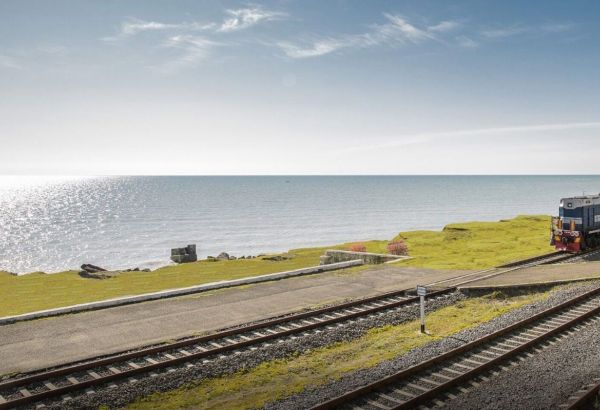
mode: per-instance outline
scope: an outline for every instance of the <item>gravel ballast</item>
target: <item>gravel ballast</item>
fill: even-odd
[[[155,377],[137,376],[138,381],[134,383],[121,383],[114,387],[101,387],[96,389],[97,394],[81,394],[68,401],[54,401],[46,403],[49,409],[70,409],[93,408],[103,405],[113,408],[123,406],[139,398],[157,392],[162,392],[172,390],[194,381],[200,381],[207,378],[220,376],[256,366],[263,362],[275,359],[279,359],[303,353],[315,348],[326,346],[335,343],[353,340],[363,335],[370,329],[387,325],[394,325],[416,319],[419,314],[419,305],[405,306],[398,310],[386,312],[329,330],[325,332],[306,334],[299,334],[282,342],[275,341],[267,346],[260,346],[255,350],[245,350],[237,354],[232,354],[192,367],[182,366],[174,368],[172,372],[159,374]],[[466,297],[459,293],[452,293],[427,302],[427,310],[432,311],[454,303]]]
[[[312,390],[308,390],[277,402],[266,404],[265,409],[272,410],[301,409],[308,408],[387,376],[406,368],[432,358],[452,349],[503,328],[570,299],[598,287],[600,283],[596,282],[575,286],[570,286],[556,291],[546,300],[533,303],[514,310],[474,328],[464,330],[449,338],[434,342],[413,350],[395,359],[383,362],[373,368],[360,370],[331,383]],[[540,370],[532,373],[523,372],[523,377],[530,377],[530,382],[536,385],[536,389],[532,390],[530,400],[535,403],[538,395],[546,394],[545,389],[549,388],[546,378],[535,377],[537,373],[545,372],[549,378],[554,372],[551,362],[547,367],[543,367],[544,362],[542,358],[538,363]],[[589,348],[594,350],[588,354],[595,354],[600,356],[600,350],[596,345],[580,344],[575,336],[573,346],[564,346],[562,341],[554,346],[556,359],[568,363],[571,352],[577,344],[577,351],[582,352]],[[572,391],[562,396],[560,401],[556,403],[556,396],[553,404],[559,405],[573,392],[579,389],[586,381],[587,370],[573,384],[578,385]],[[519,396],[514,394],[521,388],[511,389],[510,385],[502,387],[498,382],[497,390],[507,389],[504,396],[513,398],[512,404],[519,400]],[[485,401],[473,398],[473,408],[485,408],[486,403],[494,406],[495,400]],[[527,406],[509,405],[508,407],[488,407],[492,409],[521,408],[528,408]],[[453,401],[451,408],[460,408],[460,402]],[[512,372],[502,374],[510,382]],[[495,384],[497,379],[490,379],[490,385]],[[567,390],[573,386],[565,385],[563,389]],[[486,394],[485,398],[494,397]],[[476,394],[474,389],[472,394]]]
[[[556,344],[551,344],[531,357],[527,356],[515,366],[511,366],[508,371],[503,371],[491,378],[489,382],[479,381],[480,385],[475,389],[471,389],[468,393],[458,394],[456,399],[447,402],[445,408],[478,410],[479,409],[499,410],[508,409],[525,409],[532,410],[556,408],[563,403],[574,393],[600,375],[600,320],[596,320],[575,333],[558,340]]]

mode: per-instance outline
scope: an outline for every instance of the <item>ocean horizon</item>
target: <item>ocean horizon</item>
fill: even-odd
[[[557,214],[560,197],[600,192],[600,175],[471,175],[441,176],[434,175],[408,176],[379,175],[313,176],[282,175],[278,176],[104,176],[68,177],[0,176],[0,269],[16,273],[40,271],[54,272],[77,268],[83,263],[92,263],[109,269],[154,268],[169,264],[170,249],[196,243],[201,259],[224,251],[236,256],[285,251],[291,249],[376,239],[390,239],[403,230],[438,230],[450,223],[472,221],[492,221],[514,217],[521,214]]]

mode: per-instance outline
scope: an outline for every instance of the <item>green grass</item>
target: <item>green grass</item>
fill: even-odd
[[[154,394],[129,405],[130,410],[147,409],[244,409],[259,408],[268,403],[338,379],[346,374],[360,369],[372,367],[383,361],[399,356],[415,348],[485,322],[511,310],[547,297],[549,293],[536,294],[509,298],[503,297],[484,297],[469,299],[439,310],[428,315],[427,324],[430,335],[425,336],[418,333],[419,324],[416,320],[396,326],[389,326],[373,329],[363,336],[355,340],[312,350],[305,354],[285,359],[269,361],[252,368],[232,374],[193,383],[169,392]]]
[[[202,284],[216,281],[242,278],[318,265],[320,256],[328,248],[346,249],[349,243],[328,247],[298,249],[289,251],[290,259],[278,262],[256,259],[214,262],[202,261],[195,263],[168,266],[151,272],[128,272],[111,279],[99,280],[80,278],[77,272],[69,271],[49,275],[37,273],[17,277],[0,271],[0,289],[3,295],[0,299],[0,316],[14,315],[40,310],[131,295]],[[439,269],[481,269],[518,259],[549,252],[553,249],[548,245],[549,216],[521,216],[508,221],[492,222],[477,222],[449,225],[441,231],[425,231],[403,232],[396,237],[406,241],[413,259],[398,263],[393,266],[409,266]],[[386,253],[387,240],[364,242],[368,252]],[[341,273],[354,272],[363,268],[351,268]]]
[[[52,274],[34,273],[17,277],[0,271],[0,288],[7,297],[0,298],[0,317],[25,313],[40,310],[162,290],[196,285],[218,281],[235,279],[296,269],[318,265],[320,257],[328,247],[290,250],[286,255],[292,258],[281,261],[270,261],[259,258],[215,262],[201,261],[194,263],[167,266],[151,272],[124,272],[114,278],[102,280],[81,278],[76,271],[69,271]],[[370,241],[365,243],[369,252],[379,252],[386,247],[387,241]],[[333,247],[346,248],[347,244]]]
[[[399,266],[412,266],[439,269],[484,269],[512,261],[554,251],[549,244],[550,216],[519,216],[514,219],[496,222],[475,222],[452,224],[447,226],[441,231],[416,231],[400,233],[395,239],[404,239],[409,247],[409,252],[413,259],[397,264]]]

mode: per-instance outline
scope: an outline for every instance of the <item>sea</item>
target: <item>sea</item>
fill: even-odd
[[[600,176],[108,176],[98,177],[0,176],[0,270],[21,274],[35,271],[54,272],[77,268],[85,262],[111,269],[155,268],[169,264],[170,249],[196,243],[200,258],[225,252],[236,256],[285,251],[291,249],[376,239],[390,239],[400,232],[410,230],[438,230],[450,223],[468,221],[493,221],[523,214],[557,214],[560,197],[600,193]]]

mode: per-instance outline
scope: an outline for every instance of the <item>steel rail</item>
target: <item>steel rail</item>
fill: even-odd
[[[597,407],[600,402],[600,382],[595,383],[597,384],[592,384],[586,391],[567,407],[568,410],[578,410],[593,409],[595,404]]]

